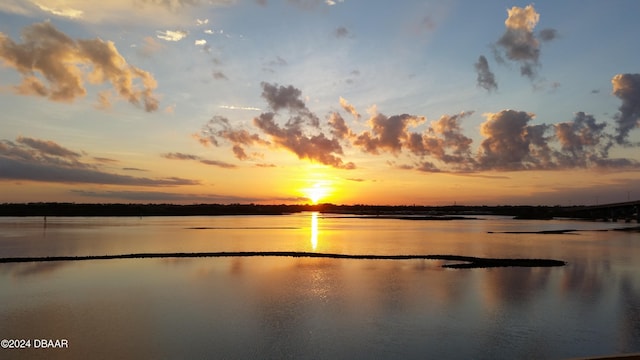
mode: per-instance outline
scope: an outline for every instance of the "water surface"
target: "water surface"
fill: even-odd
[[[501,358],[556,359],[640,351],[640,251],[638,232],[596,231],[628,225],[561,220],[545,221],[519,221],[498,217],[458,221],[413,221],[394,219],[353,219],[307,213],[282,216],[164,217],[148,218],[47,218],[46,227],[42,218],[0,218],[0,256],[73,256],[136,253],[246,251],[308,251],[351,254],[449,254],[484,257],[550,258],[568,261],[567,267],[551,268],[442,269],[442,260],[365,260],[274,257],[170,259],[131,259],[0,264],[0,338],[69,339],[68,349],[0,350],[0,357],[51,358],[434,358],[497,359]],[[498,232],[557,230],[582,230],[564,234],[506,234]]]

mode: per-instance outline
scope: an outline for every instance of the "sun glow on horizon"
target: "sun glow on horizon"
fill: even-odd
[[[305,197],[311,201],[314,205],[319,203],[322,200],[328,197],[331,192],[331,188],[327,181],[316,181],[312,186],[304,189],[302,191]]]

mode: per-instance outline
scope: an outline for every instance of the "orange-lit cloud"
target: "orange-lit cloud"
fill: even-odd
[[[226,118],[215,115],[195,137],[204,145],[223,146],[222,139],[229,143],[237,159],[244,160],[256,159],[245,152],[247,148],[271,149],[276,148],[285,149],[304,159],[341,169],[353,169],[357,165],[344,159],[349,156],[343,149],[356,149],[369,156],[393,155],[397,160],[387,161],[391,167],[431,172],[471,173],[484,171],[503,170],[511,171],[592,168],[640,168],[638,160],[608,157],[615,137],[606,131],[608,125],[583,112],[577,112],[573,120],[554,124],[532,124],[535,114],[523,111],[505,110],[485,114],[486,120],[480,126],[480,134],[483,138],[475,148],[472,138],[463,133],[462,121],[475,113],[470,111],[452,115],[443,115],[420,132],[416,129],[425,127],[426,117],[406,114],[388,116],[379,112],[375,106],[368,111],[370,115],[364,130],[356,133],[339,112],[330,112],[323,124],[318,116],[311,112],[301,98],[301,91],[293,86],[281,86],[263,83],[263,96],[272,111],[263,113],[253,119],[251,129],[235,126]],[[614,78],[615,94],[623,100],[617,119],[630,118],[635,122],[636,87],[634,74]],[[342,109],[350,113],[355,109],[341,98]]]
[[[357,111],[353,105],[349,104],[347,100],[341,97],[339,99],[340,104],[342,108],[353,116],[357,121],[361,116]]]
[[[74,40],[58,30],[49,21],[30,25],[22,30],[22,43],[16,43],[3,33],[0,33],[0,58],[5,65],[13,68],[22,75],[22,83],[15,87],[15,93],[23,95],[32,95],[45,97],[53,101],[70,102],[86,95],[85,80],[93,84],[111,83],[115,95],[133,104],[143,106],[147,112],[158,110],[158,101],[153,92],[157,85],[155,79],[150,73],[128,64],[118,51],[113,42],[99,39],[84,39]],[[109,106],[109,97],[102,94],[99,102],[103,106]]]

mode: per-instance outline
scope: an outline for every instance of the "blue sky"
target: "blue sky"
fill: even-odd
[[[635,18],[640,8],[638,1],[542,1],[538,2],[294,0],[239,1],[123,0],[100,2],[73,0],[11,0],[0,3],[0,104],[3,108],[0,155],[0,201],[155,202],[304,202],[320,196],[337,203],[500,204],[504,203],[557,204],[621,201],[640,196],[638,117],[640,113],[640,45],[634,39],[640,28]]]

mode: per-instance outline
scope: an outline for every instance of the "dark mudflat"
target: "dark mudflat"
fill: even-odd
[[[102,255],[73,256],[27,257],[18,257],[0,258],[0,263],[48,262],[61,261],[101,260],[124,259],[167,258],[190,258],[213,257],[296,257],[319,258],[350,259],[389,260],[404,260],[417,259],[453,261],[457,263],[448,263],[443,265],[444,268],[466,269],[473,268],[512,267],[540,267],[563,266],[567,264],[563,261],[548,259],[512,259],[484,258],[454,255],[368,255],[346,254],[282,251],[263,251],[261,252],[207,252],[185,253],[149,253]]]

